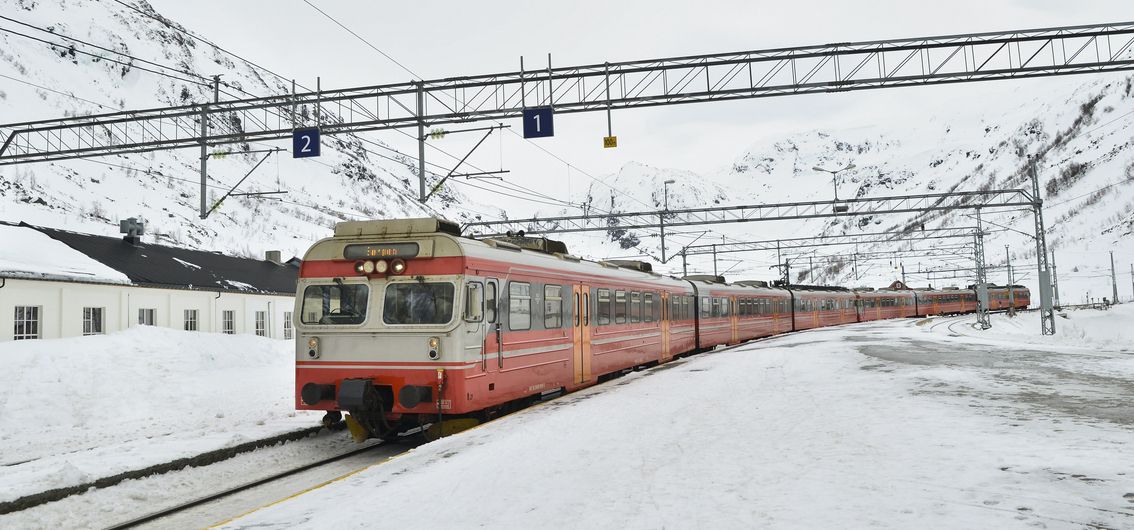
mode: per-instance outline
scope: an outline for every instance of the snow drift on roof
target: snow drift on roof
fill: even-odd
[[[127,276],[36,230],[24,227],[0,225],[0,276],[20,278],[83,281],[106,283],[127,284],[131,283]]]

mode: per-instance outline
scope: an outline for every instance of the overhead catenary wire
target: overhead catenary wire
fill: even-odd
[[[121,108],[116,106],[108,105],[103,104],[68,93],[53,89],[24,80],[0,74],[0,78],[4,78],[13,81],[21,83],[36,88],[81,101],[95,105],[101,108],[122,110]]]
[[[308,0],[302,0],[308,5],[317,11],[326,18],[380,54],[417,79],[422,79],[420,75],[394,58],[384,51]],[[652,206],[626,192],[606,183],[554,153],[508,128],[509,132],[521,138],[550,156],[590,178],[596,182],[608,187],[622,195],[648,207]],[[456,159],[458,158],[432,145],[435,149]],[[410,134],[400,130],[398,131],[412,138]],[[502,125],[499,121],[495,123]],[[470,164],[470,167],[477,167]]]
[[[52,46],[65,49],[94,58],[107,61],[134,69],[141,70],[185,82],[203,86],[212,86],[208,83],[189,79],[164,72],[143,67],[104,56],[81,50],[56,42],[38,38],[30,35],[9,29],[0,27],[0,31],[12,34],[43,43]]]

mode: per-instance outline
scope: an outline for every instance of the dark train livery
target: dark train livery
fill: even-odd
[[[777,287],[761,282],[726,283],[723,278],[707,276],[676,278],[653,273],[648,263],[625,261],[589,261],[568,254],[563,243],[540,238],[473,239],[460,236],[459,227],[447,221],[429,218],[338,223],[333,237],[317,242],[308,252],[301,267],[295,311],[296,343],[296,402],[299,409],[328,411],[328,421],[348,411],[348,424],[355,436],[389,438],[423,424],[471,423],[548,393],[577,390],[634,367],[666,362],[680,355],[791,331],[880,319],[975,312],[977,294],[971,289],[915,290],[902,288],[877,290],[798,286]],[[1008,287],[989,289],[992,310],[1009,306]],[[1013,285],[1015,305],[1024,309],[1030,304],[1028,289]]]

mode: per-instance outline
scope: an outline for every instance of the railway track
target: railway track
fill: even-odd
[[[398,455],[419,445],[422,441],[391,443],[372,440],[357,448],[200,497],[109,526],[106,530],[117,530],[144,527],[153,523],[161,523],[161,527],[182,527],[200,525],[200,518],[211,517],[210,524],[242,515],[261,506],[317,487]],[[269,487],[293,477],[348,460],[356,457],[360,462],[346,465],[332,476],[313,477],[304,484],[301,479],[293,489],[280,489],[274,493],[268,492],[262,501],[240,507],[227,506],[227,515],[211,510],[202,513],[197,521],[191,521],[192,516],[180,521],[175,518],[199,508],[202,509],[252,490]],[[697,353],[722,353],[776,337],[757,338],[738,344],[716,348]],[[650,366],[646,370],[671,368],[683,364],[697,355],[693,354],[676,359],[666,364]],[[540,401],[534,405],[543,404],[572,394],[559,394]],[[597,385],[601,386],[619,379],[615,378]],[[636,370],[628,369],[623,374],[629,373]]]
[[[383,461],[409,450],[420,443],[384,443],[376,440],[361,447],[236,486],[146,514],[142,516],[107,527],[107,530],[119,530],[143,527],[151,523],[163,522],[200,507],[206,506],[254,489],[265,487],[292,477],[342,461],[370,454],[381,455],[380,458],[366,461],[359,466],[345,468],[344,472],[337,475],[330,480],[356,472],[376,462]],[[769,338],[765,337],[730,346],[720,347],[702,353],[718,353],[742,347]],[[324,479],[314,479],[309,486],[296,488],[298,491],[279,492],[285,497],[317,487],[329,481]],[[670,367],[682,364],[689,359],[685,357],[668,363],[647,368],[647,370]],[[541,404],[570,394],[560,394],[537,403]],[[234,516],[244,515],[250,509],[243,509],[231,514]],[[225,516],[211,514],[214,519],[221,519]],[[598,384],[603,386],[610,381]],[[173,526],[189,526],[177,524]]]
[[[383,443],[375,440],[355,449],[300,466],[283,471],[233,487],[152,512],[142,516],[107,527],[108,530],[135,528],[166,519],[170,519],[200,507],[204,507],[252,490],[266,487],[292,477],[356,457],[368,457],[359,463],[363,468],[375,462],[383,461],[411,449],[415,444],[399,444]],[[314,476],[309,479],[310,485],[299,486],[299,490],[303,491],[327,482],[325,477]],[[238,516],[260,505],[250,507],[228,506],[232,516]],[[210,516],[214,518],[226,518],[224,514],[209,510],[204,516]],[[178,521],[172,527],[194,526],[194,522]],[[350,472],[358,471],[359,466],[350,466]],[[333,479],[344,475],[340,473]]]

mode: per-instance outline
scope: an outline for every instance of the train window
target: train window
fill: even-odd
[[[387,284],[383,309],[383,323],[397,325],[446,324],[452,319],[455,287],[451,282],[401,282]]]
[[[331,285],[309,285],[304,291],[302,313],[302,323],[307,324],[344,324],[355,325],[363,323],[366,318],[368,303],[369,289],[366,284],[346,284],[341,282]]]
[[[489,323],[493,323],[497,322],[498,292],[498,284],[494,279],[488,282],[485,295],[485,308],[486,318]]]
[[[614,322],[617,324],[622,324],[627,322],[627,299],[626,292],[618,289],[615,293],[614,312]]]
[[[562,286],[556,285],[545,285],[544,290],[544,329],[555,329],[562,327],[562,317],[563,313],[562,302]]]
[[[596,298],[597,302],[597,309],[596,313],[598,317],[598,325],[609,325],[611,322],[611,297],[609,289],[598,289]]]
[[[658,320],[656,313],[655,315],[654,294],[652,293],[644,293],[643,298],[643,322],[652,322]]]
[[[508,283],[509,309],[509,313],[508,317],[510,330],[527,330],[531,328],[531,291],[530,284],[525,282],[513,282]]]
[[[630,306],[629,315],[631,323],[639,323],[642,319],[642,297],[640,292],[630,292]]]
[[[720,303],[721,313],[721,317],[726,317],[730,315],[732,311],[732,302],[730,298],[722,298]]]
[[[464,320],[467,322],[479,322],[483,320],[484,314],[483,310],[484,294],[483,284],[481,282],[471,281],[466,284],[464,311]]]

